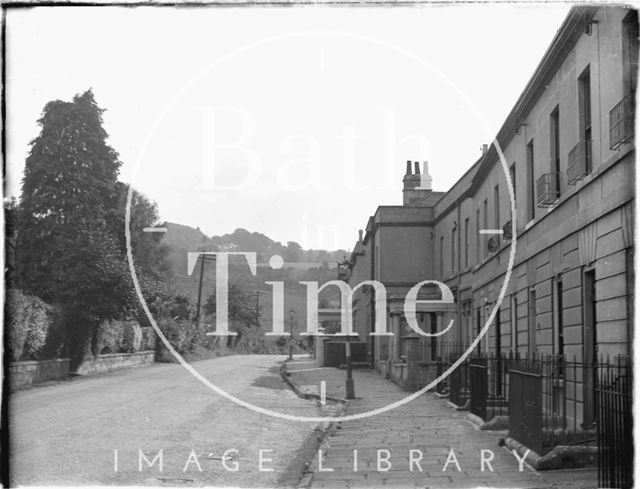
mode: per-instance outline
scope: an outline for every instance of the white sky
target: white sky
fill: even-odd
[[[406,160],[429,160],[435,190],[447,190],[480,155],[480,147],[494,136],[540,60],[570,7],[546,5],[530,6],[488,5],[406,8],[188,8],[46,7],[8,11],[7,20],[8,195],[18,195],[29,141],[39,134],[36,122],[46,102],[55,99],[67,100],[92,86],[99,105],[107,109],[104,118],[110,141],[124,162],[120,177],[158,202],[162,219],[200,227],[206,234],[224,234],[240,226],[281,241],[294,240],[306,248],[350,248],[378,205],[402,204],[401,182]],[[244,137],[242,144],[226,149],[224,145]]]

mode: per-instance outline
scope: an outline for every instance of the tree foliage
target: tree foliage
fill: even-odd
[[[254,326],[259,327],[260,323],[259,319],[264,307],[256,303],[255,296],[245,286],[238,282],[234,281],[229,281],[228,286],[228,317],[230,321],[234,321],[246,326]],[[216,296],[212,293],[207,299],[204,305],[204,311],[206,315],[213,316],[216,312]]]
[[[93,335],[93,345],[97,348],[98,327],[103,321],[139,315],[139,307],[126,259],[124,215],[128,187],[117,180],[121,163],[115,150],[109,146],[102,118],[104,110],[97,105],[93,94],[90,90],[74,97],[71,102],[57,100],[47,103],[39,120],[40,133],[33,141],[27,158],[17,219],[16,254],[17,282],[25,291],[53,304],[59,304],[64,312],[64,321],[72,342],[70,353],[74,362],[80,362],[88,340]],[[134,189],[131,210],[131,237],[135,266],[142,287],[154,309],[159,309],[161,303],[171,297],[171,291],[167,284],[171,269],[167,259],[168,252],[157,233],[144,233],[143,228],[158,224],[157,206]]]

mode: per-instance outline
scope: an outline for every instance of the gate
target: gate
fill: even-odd
[[[542,406],[542,373],[536,369],[528,369],[517,366],[509,371],[510,380],[509,393],[509,436],[541,455],[543,451]]]
[[[472,358],[469,365],[470,383],[470,412],[478,416],[482,419],[486,421],[487,394],[488,394],[487,387],[487,358]]]
[[[324,356],[324,366],[331,367],[340,367],[346,364],[346,342],[342,341],[326,341],[324,344],[325,351]],[[351,342],[350,346],[351,350],[351,359],[352,363],[367,363],[367,343],[355,342]]]
[[[634,458],[632,404],[632,381],[631,368],[627,366],[608,366],[600,372],[596,390],[598,445],[598,477],[599,487],[630,489],[633,485],[633,462]]]
[[[449,380],[450,387],[449,392],[449,400],[454,404],[458,406],[462,406],[465,404],[467,396],[467,370],[468,364],[465,359],[450,375]]]

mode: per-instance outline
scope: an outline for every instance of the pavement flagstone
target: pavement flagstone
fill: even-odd
[[[523,463],[521,472],[518,460],[509,450],[499,445],[500,438],[505,436],[504,432],[478,431],[465,412],[455,410],[446,399],[439,399],[432,393],[426,393],[400,407],[373,416],[337,423],[321,446],[322,462],[317,458],[312,466],[316,472],[305,481],[313,488],[391,487],[406,488],[472,487],[565,488],[597,488],[597,472],[594,468],[537,472]],[[354,370],[354,379],[357,399],[348,401],[343,414],[350,415],[378,409],[405,398],[410,394],[372,370]],[[320,382],[326,382],[326,397],[343,398],[345,391],[345,370],[318,367],[311,359],[288,362],[289,379],[304,393],[318,395]]]

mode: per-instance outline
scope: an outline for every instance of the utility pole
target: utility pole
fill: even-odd
[[[195,321],[197,330],[200,325],[202,294],[203,284],[204,268],[207,255],[210,256],[215,261],[215,255],[209,255],[202,254],[198,257],[201,259],[200,275],[199,280],[198,294],[196,316]]]
[[[262,295],[266,292],[259,290],[255,290],[256,296],[256,324],[259,328],[260,326],[260,305],[259,301],[260,295]]]

